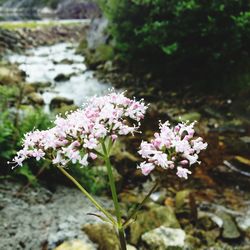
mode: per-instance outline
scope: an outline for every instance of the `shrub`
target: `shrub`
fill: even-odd
[[[187,0],[100,0],[100,5],[103,9],[110,22],[110,31],[116,43],[116,48],[122,60],[131,65],[138,65],[161,76],[165,77],[167,82],[188,82],[216,83],[221,82],[228,84],[230,80],[245,81],[247,72],[249,67],[249,55],[250,49],[248,45],[250,40],[250,5],[247,1],[241,0],[215,0],[209,1]],[[239,80],[239,74],[243,76]]]

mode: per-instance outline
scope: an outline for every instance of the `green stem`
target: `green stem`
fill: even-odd
[[[93,204],[96,208],[104,214],[113,225],[116,225],[116,222],[110,213],[109,213],[93,198],[81,185],[77,180],[66,171],[63,167],[57,166],[58,169],[67,177],[75,184],[78,188]]]
[[[158,186],[158,182],[157,184],[156,182],[149,192],[144,198],[143,200],[131,213],[123,224],[123,226],[125,229],[128,225],[131,219],[133,219],[137,213],[145,203],[153,192],[155,191]]]
[[[126,241],[125,236],[124,229],[122,226],[119,230],[118,228],[118,233],[120,244],[121,250],[127,250]]]
[[[104,158],[105,162],[108,172],[109,182],[111,190],[113,202],[114,203],[115,211],[117,219],[117,227],[120,243],[121,250],[126,250],[126,242],[124,230],[122,223],[120,207],[119,205],[117,193],[115,185],[115,181],[114,178],[111,164],[109,156],[109,153],[106,148],[105,143],[104,141],[102,144],[102,146],[104,154]]]
[[[118,226],[122,225],[121,224],[121,217],[120,208],[118,200],[117,193],[115,185],[115,182],[113,174],[112,168],[109,157],[107,153],[106,147],[104,143],[101,145],[103,146],[104,156],[105,163],[108,171],[109,182],[111,190],[113,202],[114,202],[115,210],[116,215],[117,219]]]

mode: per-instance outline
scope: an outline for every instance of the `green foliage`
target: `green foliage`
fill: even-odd
[[[250,3],[244,0],[214,0],[210,1],[188,0],[100,0],[100,4],[110,22],[110,31],[116,43],[116,49],[122,60],[133,65],[140,65],[147,71],[151,71],[163,77],[166,81],[177,82],[184,82],[223,83],[228,84],[230,79],[237,79],[237,85],[239,76],[244,74],[249,70],[250,36]]]
[[[10,161],[21,147],[23,137],[25,133],[37,129],[42,130],[51,127],[51,115],[44,113],[42,109],[24,106],[18,104],[22,98],[22,85],[4,86],[0,85],[0,165],[1,163],[0,173],[5,172],[7,161]],[[79,182],[91,193],[98,194],[107,188],[107,173],[101,168],[94,167],[82,168],[78,165],[74,165],[69,169]],[[59,172],[47,162],[41,161],[37,162],[36,160],[29,160],[21,167],[16,168],[12,173],[17,177],[24,180],[32,185],[37,185],[38,183],[37,175],[42,171],[44,175],[55,182],[61,177]],[[62,113],[65,110],[61,110]],[[50,175],[54,175],[51,178]]]
[[[106,170],[106,167],[93,167],[95,166],[81,168],[81,166],[77,165],[73,165],[73,166],[69,168],[73,176],[91,193],[95,194],[99,194],[108,189],[108,178]]]
[[[51,127],[51,117],[47,114],[43,112],[43,110],[37,108],[32,111],[25,114],[21,121],[18,130],[21,138],[24,134],[30,131],[37,129],[42,130]]]
[[[21,146],[23,135],[29,131],[36,129],[44,129],[50,126],[50,117],[41,110],[39,109],[27,109],[29,110],[21,109],[20,105],[19,105],[22,99],[22,84],[18,85],[7,85],[9,86],[0,85],[0,131],[1,129],[0,138],[0,161],[1,167],[0,172],[5,172],[7,168],[6,163],[13,158],[17,151]],[[14,173],[15,175],[24,177],[27,181],[33,185],[37,183],[37,180],[34,173],[34,168],[27,164],[24,165],[24,166],[15,170]],[[42,164],[34,163],[37,165],[41,165]]]
[[[16,151],[15,152],[14,146],[12,142],[13,140],[13,136],[15,131],[15,127],[14,127],[12,122],[9,116],[9,112],[7,111],[0,113],[0,132],[1,130],[0,137],[0,158],[8,159],[12,156],[13,156]]]
[[[13,125],[14,118],[13,114],[9,111],[10,105],[15,102],[15,100],[17,97],[18,93],[18,89],[15,87],[4,86],[0,85],[0,132],[1,130],[0,137],[0,158],[8,159],[16,152],[14,146],[13,141],[16,129],[15,128],[14,123]]]
[[[33,173],[31,169],[28,164],[24,164],[23,166],[16,169],[15,172],[16,175],[19,175],[25,178],[28,183],[34,186],[38,184],[37,178],[36,177]]]

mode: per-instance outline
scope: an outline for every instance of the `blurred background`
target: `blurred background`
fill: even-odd
[[[7,163],[21,146],[23,134],[34,129],[45,129],[51,126],[55,116],[77,108],[89,97],[105,93],[112,87],[119,91],[125,90],[128,97],[144,98],[150,106],[142,127],[143,133],[134,137],[123,138],[117,143],[112,156],[112,162],[116,170],[116,182],[125,218],[127,211],[137,205],[153,184],[154,179],[160,179],[161,185],[143,208],[137,219],[125,232],[131,249],[163,250],[172,249],[250,249],[250,63],[250,2],[245,0],[14,0],[0,0],[0,250],[39,249],[76,250],[89,249],[118,250],[118,243],[112,228],[86,213],[96,212],[94,207],[55,169],[47,162],[27,161],[22,168],[12,169]],[[193,168],[194,174],[188,181],[179,180],[173,173],[157,171],[150,177],[144,177],[136,167],[141,160],[137,153],[141,139],[148,140],[157,128],[159,120],[169,120],[173,125],[182,120],[197,121],[196,130],[209,144],[208,148],[202,155],[200,165]],[[69,172],[90,192],[112,212],[113,208],[107,182],[107,173],[101,161],[88,168],[72,167]]]

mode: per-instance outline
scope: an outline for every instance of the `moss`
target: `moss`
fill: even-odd
[[[114,55],[114,51],[111,45],[102,44],[98,46],[94,52],[93,52],[86,50],[85,57],[86,55],[86,61],[90,68],[94,69],[98,65],[105,62],[113,59]]]
[[[84,54],[86,49],[87,49],[88,45],[88,43],[86,39],[84,37],[80,42],[76,50],[76,52],[80,54]]]
[[[41,27],[47,27],[62,26],[73,26],[78,25],[82,22],[69,22],[63,23],[59,21],[40,22],[34,21],[25,21],[23,22],[6,22],[0,23],[0,28],[4,29],[13,30],[25,28],[34,29]]]

